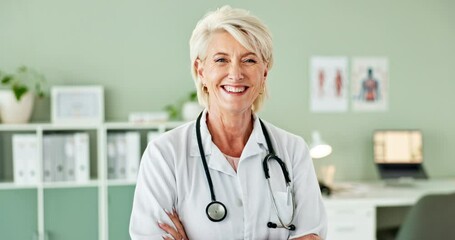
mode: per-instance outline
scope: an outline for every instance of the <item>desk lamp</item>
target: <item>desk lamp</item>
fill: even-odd
[[[312,141],[310,145],[310,154],[313,159],[318,159],[326,157],[332,153],[332,147],[328,144],[323,141],[319,132],[317,131],[313,131],[312,134]],[[326,184],[322,183],[324,182],[319,181],[319,183],[320,189],[322,194],[326,195],[330,195],[331,191],[330,187]]]

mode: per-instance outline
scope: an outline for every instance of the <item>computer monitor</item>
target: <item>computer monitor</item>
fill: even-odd
[[[422,134],[420,130],[376,130],[373,135],[374,149],[374,160],[382,179],[410,179],[425,179],[428,177],[423,166],[423,145]]]

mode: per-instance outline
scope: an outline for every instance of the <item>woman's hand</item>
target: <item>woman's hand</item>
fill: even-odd
[[[166,213],[169,217],[173,223],[176,228],[176,230],[174,227],[164,223],[158,223],[158,226],[163,230],[168,233],[167,235],[163,235],[163,239],[168,240],[173,240],[171,239],[178,240],[188,240],[188,238],[185,231],[183,226],[175,209],[173,209],[172,212],[165,210]]]
[[[321,239],[318,235],[312,234],[308,235],[306,235],[298,238],[292,239],[295,240],[321,240]]]

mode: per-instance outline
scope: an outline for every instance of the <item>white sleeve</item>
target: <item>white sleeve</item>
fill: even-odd
[[[311,234],[316,234],[323,239],[326,239],[327,229],[327,218],[325,209],[319,187],[312,160],[309,154],[309,150],[306,144],[302,138],[299,138],[299,140],[294,148],[295,149],[293,159],[292,157],[293,186],[295,197],[295,208],[294,225],[296,226],[296,230],[292,232],[290,238],[295,238]]]
[[[142,157],[139,170],[133,203],[129,229],[130,235],[132,240],[145,240],[162,239],[162,235],[166,233],[158,227],[158,220],[172,226],[172,222],[166,214],[164,210],[171,211],[176,201],[176,187],[174,167],[172,159],[166,159],[165,155],[162,150],[157,147],[153,140],[147,147]]]

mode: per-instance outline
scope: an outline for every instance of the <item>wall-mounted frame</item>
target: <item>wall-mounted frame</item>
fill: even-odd
[[[104,90],[102,86],[54,86],[51,90],[51,118],[53,123],[60,124],[96,124],[104,122]]]

